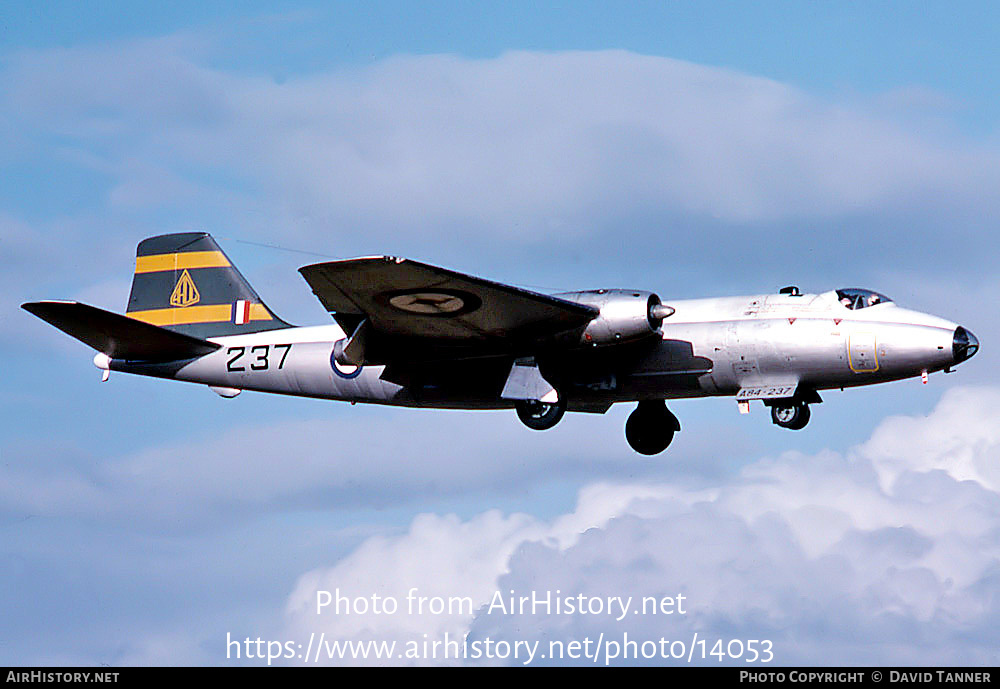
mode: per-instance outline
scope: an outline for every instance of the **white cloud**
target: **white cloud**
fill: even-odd
[[[507,570],[509,559],[527,542],[544,542],[563,549],[573,543],[589,529],[601,526],[645,497],[662,495],[662,489],[609,486],[593,486],[582,491],[577,509],[548,523],[526,514],[504,516],[496,511],[484,512],[464,522],[454,515],[418,514],[404,535],[372,537],[332,568],[313,570],[300,578],[287,604],[288,625],[281,633],[298,640],[306,639],[313,633],[326,632],[328,640],[395,641],[401,649],[406,643],[422,643],[425,638],[443,639],[446,633],[455,638],[463,636],[478,609],[493,596],[498,576]],[[395,614],[376,614],[373,596],[394,601]],[[327,592],[335,599],[324,598],[325,607],[317,608],[319,592]],[[327,664],[341,664],[323,655],[321,660]],[[338,615],[336,597],[344,598]],[[353,602],[357,599],[367,599],[364,604]]]
[[[955,388],[948,391],[938,408],[929,418],[893,417],[887,418],[860,451],[872,460],[884,487],[888,488],[907,471],[943,471],[958,481],[974,481],[995,492],[1000,492],[1000,425],[997,414],[1000,404],[1000,390],[993,388]]]
[[[831,104],[784,84],[728,70],[622,51],[540,53],[514,52],[480,61],[444,55],[392,57],[370,66],[291,79],[281,82],[204,66],[200,46],[179,38],[17,55],[5,72],[5,106],[24,129],[60,134],[63,147],[99,150],[116,177],[109,201],[132,209],[177,204],[194,197],[211,206],[210,194],[192,194],[195,185],[205,186],[248,212],[253,193],[234,197],[233,188],[249,188],[269,199],[263,210],[273,218],[313,218],[310,234],[356,230],[359,222],[382,238],[428,230],[447,236],[489,233],[517,241],[534,240],[537,234],[566,237],[592,235],[606,222],[638,209],[712,217],[738,223],[871,212],[927,200],[927,191],[996,207],[990,191],[998,182],[996,155],[946,138],[930,139],[870,107]]]
[[[784,664],[991,664],[997,662],[995,620],[1000,567],[1000,494],[995,483],[996,439],[983,426],[1000,427],[998,390],[969,388],[950,392],[927,419],[889,419],[875,431],[871,440],[842,455],[828,451],[812,457],[791,453],[749,465],[739,478],[709,490],[695,491],[671,485],[603,485],[586,488],[575,511],[549,522],[523,515],[483,514],[463,522],[454,517],[421,515],[404,535],[372,540],[332,567],[302,576],[288,604],[288,633],[299,638],[324,631],[329,639],[404,639],[470,631],[470,638],[538,641],[612,638],[690,640],[695,631],[712,646],[716,639],[772,639],[776,662]],[[598,615],[497,615],[482,609],[496,590],[525,594],[559,590],[565,595],[659,597],[683,593],[689,602],[686,616],[633,615],[620,622]],[[474,599],[477,615],[353,618],[313,612],[316,591],[349,588],[355,597],[377,592],[402,598],[412,585],[441,596],[468,595]]]

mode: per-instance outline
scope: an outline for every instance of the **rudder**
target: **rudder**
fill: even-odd
[[[197,232],[162,235],[144,239],[137,247],[136,267],[126,313],[131,318],[196,337],[203,338],[249,333],[291,327],[268,309],[254,290],[208,233]]]

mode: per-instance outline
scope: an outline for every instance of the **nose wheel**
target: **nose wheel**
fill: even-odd
[[[797,404],[775,405],[771,407],[771,414],[773,423],[783,428],[794,430],[801,430],[806,426],[810,419],[811,414],[808,405],[804,403],[795,403]]]
[[[626,423],[625,432],[627,443],[638,453],[645,455],[655,455],[665,450],[671,442],[675,432],[680,431],[680,425],[677,419],[667,408],[663,400],[648,400],[639,402],[638,406],[630,415]]]

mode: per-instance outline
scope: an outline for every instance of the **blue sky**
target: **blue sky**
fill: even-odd
[[[225,634],[296,640],[323,631],[338,638],[404,639],[447,631],[546,638],[563,633],[560,619],[432,618],[320,619],[301,604],[320,586],[405,593],[406,586],[483,597],[499,586],[643,594],[683,588],[696,600],[697,615],[675,624],[644,618],[628,629],[636,634],[772,634],[779,662],[995,663],[995,570],[1000,564],[1000,492],[996,373],[997,215],[1000,178],[995,38],[1000,9],[989,3],[733,3],[602,4],[342,3],[5,4],[0,23],[0,341],[5,356],[0,484],[1,661],[10,664],[225,664]],[[246,394],[227,402],[195,386],[116,376],[103,386],[85,348],[16,308],[24,300],[67,297],[122,311],[138,241],[153,234],[210,230],[275,311],[292,323],[321,323],[327,317],[294,269],[319,258],[391,252],[535,288],[639,287],[673,298],[764,292],[793,283],[810,292],[855,285],[878,289],[908,306],[963,322],[984,342],[983,352],[952,375],[826,395],[807,430],[795,435],[773,427],[761,409],[743,418],[727,400],[680,401],[672,405],[684,428],[666,454],[649,460],[630,453],[621,435],[628,409],[566,420],[549,433],[529,433],[509,414],[408,411]],[[585,619],[577,627],[593,635],[623,630],[609,621]],[[263,242],[318,255],[262,248]]]
[[[716,3],[632,2],[625,12],[617,3],[587,2],[565,3],[386,2],[364,5],[340,2],[318,4],[278,2],[240,3],[181,2],[155,7],[121,5],[116,3],[36,3],[8,2],[3,42],[14,49],[62,47],[193,31],[244,35],[250,40],[229,53],[229,65],[271,72],[287,68],[291,75],[396,54],[455,53],[471,57],[492,57],[509,50],[595,50],[619,48],[739,69],[812,88],[889,89],[910,82],[979,98],[983,106],[993,100],[998,86],[990,76],[993,30],[999,16],[994,2],[923,3],[918,11],[907,2],[860,3],[826,2]]]

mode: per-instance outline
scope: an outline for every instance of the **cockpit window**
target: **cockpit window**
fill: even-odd
[[[841,304],[847,308],[853,310],[861,309],[893,301],[884,295],[870,290],[854,288],[842,289],[836,291],[837,297]]]

